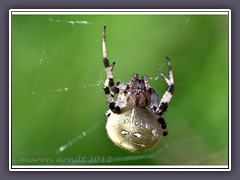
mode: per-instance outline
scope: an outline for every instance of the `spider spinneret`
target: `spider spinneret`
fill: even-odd
[[[166,111],[174,91],[174,82],[172,68],[170,63],[170,59],[166,57],[169,73],[169,79],[163,73],[159,72],[159,73],[164,79],[168,85],[168,88],[160,100],[159,101],[158,95],[154,89],[150,85],[146,75],[139,79],[137,74],[133,75],[129,83],[114,83],[113,74],[112,72],[116,63],[114,62],[110,64],[107,56],[106,39],[106,25],[103,28],[102,44],[103,56],[103,61],[107,77],[104,86],[104,91],[108,101],[109,109],[106,114],[107,118],[106,130],[110,139],[119,147],[132,152],[142,152],[154,146],[158,141],[161,135],[165,136],[168,134],[166,122],[163,117],[164,112]],[[116,101],[114,99],[114,94],[118,94]]]

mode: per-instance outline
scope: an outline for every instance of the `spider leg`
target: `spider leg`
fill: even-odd
[[[169,78],[166,77],[163,73],[159,72],[159,73],[164,79],[168,85],[168,88],[162,97],[159,103],[158,104],[158,99],[157,94],[154,89],[151,88],[150,91],[151,97],[151,101],[150,106],[154,114],[158,115],[159,116],[158,121],[160,123],[161,127],[163,130],[163,136],[165,136],[168,134],[167,127],[166,123],[163,117],[162,117],[164,112],[167,110],[168,106],[169,103],[172,97],[174,90],[174,81],[173,77],[172,68],[170,62],[170,60],[167,56],[166,58],[169,71]]]
[[[153,88],[150,88],[149,91],[150,95],[151,93],[151,98],[150,107],[153,113],[156,113],[156,111],[159,106],[158,94],[156,92]]]
[[[146,91],[150,93],[150,98],[151,96],[150,101],[150,107],[153,113],[155,113],[157,109],[159,106],[158,94],[156,92],[153,88],[150,88],[150,86],[149,82],[148,77],[144,75],[143,78],[144,83],[145,85]]]
[[[148,78],[145,74],[143,77],[143,78],[146,90],[148,91],[150,88],[150,86]]]
[[[102,44],[103,57],[103,61],[105,68],[105,72],[106,70],[107,77],[104,84],[104,88],[103,88],[107,98],[109,104],[109,108],[115,113],[120,113],[120,108],[119,106],[115,106],[115,103],[114,98],[112,94],[118,94],[119,92],[119,88],[114,85],[113,73],[112,72],[114,68],[115,64],[115,62],[114,62],[110,65],[107,55],[106,38],[106,26],[103,27]],[[110,90],[109,88],[110,86]]]
[[[155,115],[159,116],[158,121],[160,123],[161,127],[163,130],[163,136],[166,136],[168,133],[167,129],[166,131],[167,126],[163,117],[160,115],[159,114],[157,110],[158,106],[159,108],[159,103],[158,96],[156,92],[153,88],[150,88],[149,91],[150,95],[151,93],[151,98],[150,107],[152,111]]]
[[[169,71],[169,78],[166,77],[163,73],[159,72],[159,73],[164,79],[168,85],[168,88],[162,97],[160,101],[159,106],[157,110],[157,114],[158,112],[159,116],[162,116],[165,111],[167,110],[169,102],[170,102],[174,91],[174,82],[172,68],[170,62],[170,60],[167,56],[166,59]]]
[[[129,85],[125,83],[120,84],[118,86],[120,94],[119,92],[118,97],[119,98],[117,98],[115,106],[117,107],[124,108],[127,103],[126,94],[127,96],[127,90],[129,89]]]

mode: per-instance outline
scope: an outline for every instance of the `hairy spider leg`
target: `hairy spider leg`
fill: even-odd
[[[164,113],[167,109],[173,95],[174,89],[174,81],[172,69],[170,62],[170,61],[169,57],[166,57],[166,59],[169,71],[169,78],[166,77],[163,73],[159,72],[160,76],[161,75],[168,85],[168,89],[167,90],[162,97],[159,103],[158,108],[153,112],[158,115],[159,115],[158,121],[161,125],[162,129],[164,130],[163,132],[163,136],[166,136],[168,133],[167,129],[166,131],[167,126],[165,121],[163,117],[162,117]],[[152,96],[155,96],[156,92],[154,92],[153,91]]]
[[[104,84],[104,88],[103,88],[107,98],[107,100],[109,104],[109,108],[110,108],[112,112],[116,113],[120,113],[120,108],[119,106],[115,106],[114,95],[119,93],[119,88],[114,85],[113,73],[112,72],[114,68],[115,64],[115,62],[114,62],[110,65],[107,55],[106,37],[106,26],[103,27],[102,44],[103,57],[103,61],[105,68],[105,72],[106,70],[107,77]],[[109,88],[110,86],[110,90]]]
[[[169,71],[169,78],[166,77],[163,73],[159,72],[159,73],[164,79],[168,85],[168,89],[167,90],[162,97],[160,101],[159,106],[157,110],[158,114],[161,115],[167,110],[169,102],[170,102],[173,95],[174,89],[174,81],[172,69],[170,62],[170,60],[167,56],[166,59]]]

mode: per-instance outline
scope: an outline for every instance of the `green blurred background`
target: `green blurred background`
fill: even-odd
[[[114,164],[131,165],[228,165],[228,15],[79,15],[12,15],[12,161],[13,165],[70,165],[91,164],[110,165]],[[102,28],[105,23],[107,27],[107,35],[108,55],[111,62],[115,61],[116,65],[114,70],[115,80],[128,81],[133,73],[146,74],[151,77],[150,84],[158,93],[160,98],[167,88],[163,79],[159,78],[155,81],[159,68],[166,74],[165,56],[170,57],[173,68],[176,90],[165,117],[168,125],[169,135],[165,138],[161,138],[158,144],[152,149],[143,153],[134,154],[123,150],[113,145],[107,135],[105,130],[107,103],[103,90],[102,82],[106,78],[102,60]],[[77,158],[87,158],[86,162],[72,161]]]

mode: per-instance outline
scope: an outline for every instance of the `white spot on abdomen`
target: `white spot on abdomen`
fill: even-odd
[[[128,135],[129,133],[127,131],[123,130],[121,132],[122,135]]]
[[[133,134],[135,137],[139,138],[143,135],[142,134],[137,132]]]
[[[153,139],[157,136],[156,132],[158,132],[156,130],[152,130],[152,135],[153,135],[152,139]]]
[[[148,123],[147,124],[146,122],[145,127],[148,128]]]

